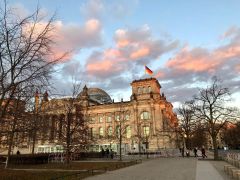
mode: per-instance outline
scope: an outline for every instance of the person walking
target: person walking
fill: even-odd
[[[195,146],[194,151],[194,156],[197,157],[198,157],[197,152],[197,148]]]
[[[105,155],[105,152],[103,148],[101,148],[101,153],[103,159]]]
[[[208,158],[207,157],[204,146],[203,146],[201,150],[202,154],[203,159],[204,158]]]
[[[112,149],[110,149],[110,156],[112,160],[114,156],[114,153]]]
[[[180,150],[182,150],[182,157],[184,157],[184,147]]]
[[[109,149],[107,147],[106,151],[106,155],[108,159],[109,157]]]

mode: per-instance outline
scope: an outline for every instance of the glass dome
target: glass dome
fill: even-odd
[[[111,97],[103,90],[99,88],[88,88],[87,91],[89,99],[94,101],[100,104],[112,103]],[[79,95],[80,96],[82,95],[82,91]]]

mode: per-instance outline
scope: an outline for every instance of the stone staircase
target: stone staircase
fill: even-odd
[[[236,180],[240,180],[240,160],[236,159],[236,160],[234,159],[230,159],[232,158],[225,157],[224,160],[229,163],[228,165],[224,165],[224,169],[225,173],[226,173],[232,178]]]

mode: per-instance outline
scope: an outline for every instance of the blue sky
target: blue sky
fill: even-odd
[[[27,14],[33,12],[38,3],[45,13],[50,14],[56,11],[56,34],[60,35],[58,51],[63,51],[74,50],[70,57],[63,63],[58,66],[59,70],[54,77],[55,86],[62,92],[68,94],[71,81],[71,77],[76,76],[84,85],[85,83],[90,87],[98,87],[102,88],[117,100],[123,97],[126,101],[131,94],[130,82],[135,79],[144,78],[144,64],[147,64],[154,72],[154,76],[159,80],[162,85],[162,89],[170,101],[175,105],[189,99],[197,92],[197,88],[202,87],[210,80],[212,76],[216,75],[223,80],[223,85],[228,86],[233,94],[235,105],[239,105],[240,97],[239,93],[240,79],[240,1],[236,0],[228,0],[176,1],[152,1],[134,0],[130,1],[124,0],[113,1],[109,0],[94,0],[84,1],[70,0],[66,1],[56,0],[9,0],[10,5],[19,9],[18,13]]]

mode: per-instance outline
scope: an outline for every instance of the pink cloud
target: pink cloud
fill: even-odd
[[[214,69],[219,63],[219,61],[216,61],[214,57],[210,56],[212,55],[206,51],[206,50],[198,48],[199,49],[188,50],[188,48],[184,48],[173,58],[168,61],[166,65],[169,68],[177,69],[183,71],[188,71],[197,72],[208,71]]]
[[[227,46],[221,47],[216,49],[212,51],[209,51],[205,49],[201,48],[195,48],[190,50],[187,48],[182,49],[175,57],[169,60],[166,64],[167,68],[177,69],[182,71],[201,72],[213,72],[219,67],[232,58],[240,56],[240,46],[235,44],[230,44]]]
[[[142,47],[144,48],[141,48],[131,53],[130,58],[133,59],[141,59],[139,58],[146,57],[148,54],[149,56],[150,50],[150,49],[146,47]]]
[[[99,21],[95,19],[91,19],[87,21],[83,25],[75,24],[63,24],[62,21],[56,21],[52,23],[52,27],[49,27],[53,29],[48,35],[49,39],[50,39],[54,42],[51,45],[51,50],[52,54],[50,56],[49,54],[49,59],[57,59],[63,56],[64,55],[63,61],[69,60],[77,53],[82,49],[84,48],[88,48],[95,47],[101,45],[102,41],[102,29],[100,21]],[[24,30],[26,34],[31,34],[29,33],[33,26],[35,26],[34,33],[35,36],[39,35],[47,25],[47,22],[43,21],[36,24],[35,25],[30,23],[25,26]]]
[[[97,58],[94,56],[90,56],[87,62],[86,66],[89,73],[94,76],[94,75],[99,76],[100,71],[101,72],[106,75],[108,74],[111,75],[114,73],[119,72],[127,66],[132,66],[132,63],[138,63],[144,65],[142,61],[144,58],[144,63],[148,64],[152,60],[156,59],[164,53],[176,48],[179,45],[175,42],[166,42],[153,38],[150,29],[147,25],[141,27],[136,29],[120,29],[116,30],[114,37],[115,42],[114,47],[103,50]],[[104,68],[104,72],[100,70]]]
[[[236,66],[235,69],[239,74],[240,72],[240,64]]]
[[[88,48],[97,46],[101,45],[102,41],[101,35],[102,33],[101,23],[97,20],[95,19],[91,19],[87,21],[86,21],[84,25],[74,24],[64,24],[60,21],[55,22],[55,32],[54,30],[56,44],[55,42],[55,52],[63,52],[68,51],[72,53],[72,55],[77,52],[84,48]]]

